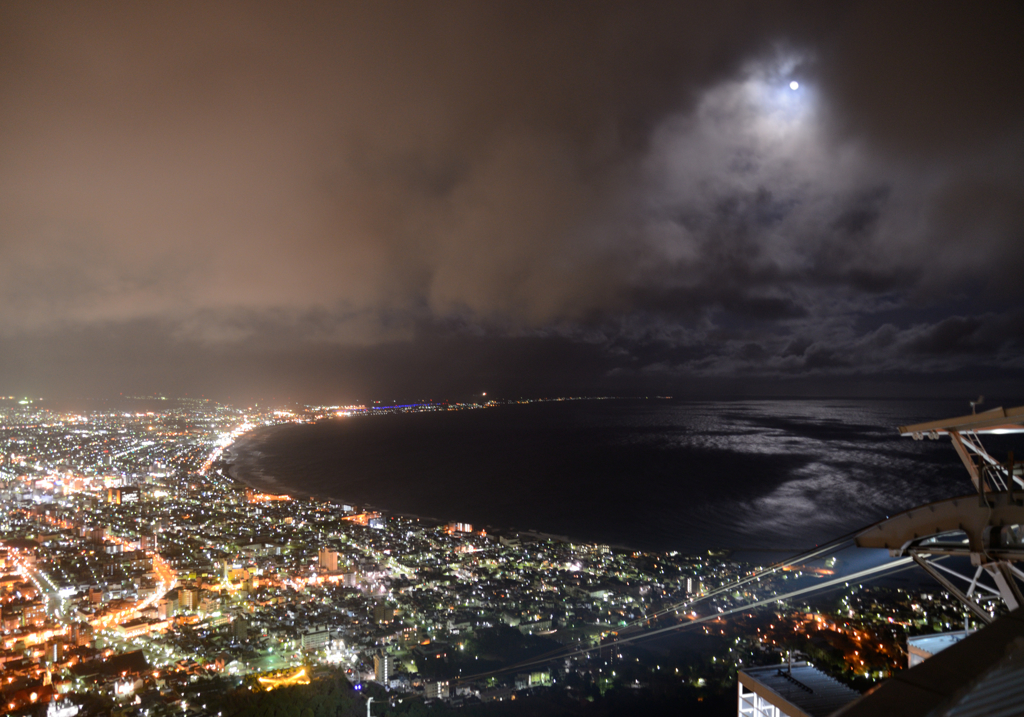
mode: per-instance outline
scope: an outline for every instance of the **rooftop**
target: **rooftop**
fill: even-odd
[[[837,681],[808,663],[800,662],[792,664],[791,670],[787,665],[776,665],[743,669],[739,673],[739,683],[767,699],[793,717],[803,714],[813,717],[825,717],[860,697],[859,693]]]
[[[908,638],[908,649],[913,648],[929,655],[934,655],[966,637],[971,632],[959,631],[951,632],[919,636]]]
[[[898,714],[907,717],[930,715],[1009,715],[1020,714],[1021,697],[1024,690],[1024,606],[996,620],[993,624],[973,633],[917,666],[899,673],[841,713],[845,717],[870,717],[881,714]]]

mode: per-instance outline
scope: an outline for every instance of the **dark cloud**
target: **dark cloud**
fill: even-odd
[[[907,371],[1015,371],[1021,326],[1012,310],[1024,297],[1024,94],[1024,64],[1018,60],[1024,13],[1014,4],[762,3],[449,3],[445,5],[217,3],[50,5],[24,2],[0,6],[0,358],[12,390],[69,391],[80,386],[252,395],[332,393],[470,391],[484,383],[514,391],[650,390],[659,381],[681,388],[690,376],[724,381],[783,376],[842,380]]]
[[[912,337],[907,340],[905,350],[914,354],[947,356],[952,355],[973,354],[983,356],[996,356],[1003,350],[1020,352],[1024,347],[1024,312],[1018,311],[1008,315],[956,316],[944,319],[936,324],[917,329]]]
[[[973,8],[957,2],[915,3],[846,3],[836,24],[825,30],[830,41],[816,45],[820,61],[815,68],[816,79],[829,89],[831,122],[842,130],[886,151],[934,166],[936,159],[987,149],[1002,139],[1019,140],[1024,109],[1024,96],[1009,89],[1024,84],[1024,69],[1016,44],[1024,21],[1021,3],[996,2]]]

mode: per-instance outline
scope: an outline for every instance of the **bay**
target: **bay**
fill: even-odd
[[[262,489],[325,497],[399,513],[472,523],[477,527],[536,530],[588,541],[641,549],[692,552],[724,548],[745,551],[789,551],[814,546],[919,504],[972,492],[967,475],[948,439],[917,441],[899,436],[896,426],[969,413],[963,402],[883,400],[776,400],[700,402],[618,399],[529,403],[473,410],[361,416],[261,428],[243,437],[229,450],[233,475]]]

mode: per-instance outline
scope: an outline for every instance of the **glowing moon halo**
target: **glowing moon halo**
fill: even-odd
[[[789,85],[790,89],[795,91],[795,90],[799,89],[799,84],[798,82],[794,80],[789,83]]]

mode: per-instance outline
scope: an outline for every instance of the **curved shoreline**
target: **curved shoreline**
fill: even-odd
[[[261,426],[242,436],[225,448],[222,456],[226,477],[235,482],[262,493],[299,499],[311,499],[328,501],[335,504],[348,506],[359,511],[373,511],[387,517],[397,517],[418,520],[430,525],[439,525],[452,522],[468,522],[459,517],[442,518],[395,510],[358,500],[350,500],[286,485],[275,476],[270,476],[254,465],[263,453],[262,448],[272,431],[288,424],[277,424],[270,426]],[[696,555],[711,552],[712,548],[704,548],[694,551],[642,548],[616,541],[579,539],[568,535],[530,528],[522,528],[512,525],[496,525],[488,523],[478,523],[474,521],[473,526],[479,525],[489,533],[501,535],[529,536],[536,539],[550,539],[569,544],[605,546],[616,551],[652,553],[684,552]],[[733,549],[725,549],[729,554],[733,553]]]
[[[457,517],[443,518],[393,510],[366,502],[348,500],[324,494],[319,494],[284,484],[276,477],[268,475],[258,468],[248,469],[254,461],[250,456],[253,452],[258,457],[263,451],[250,449],[246,442],[261,443],[266,439],[252,435],[261,430],[272,429],[277,426],[260,427],[242,436],[226,448],[222,457],[227,478],[235,482],[262,493],[297,498],[323,500],[338,504],[381,513],[382,515],[412,519],[438,525],[451,522],[466,522]],[[533,529],[523,529],[513,526],[498,526],[487,524],[483,527],[489,532],[522,534],[569,543],[583,545],[605,545],[612,549],[628,551],[639,550],[634,546],[578,539],[569,536]]]
[[[256,427],[225,448],[218,461],[224,478],[269,493],[323,498],[333,504],[348,504],[429,521],[455,520],[491,530],[518,530],[572,536],[574,542],[625,546],[652,552],[675,551],[698,554],[714,547],[745,552],[763,547],[784,552],[792,545],[813,545],[866,514],[857,527],[870,522],[870,511],[890,506],[896,488],[914,476],[913,491],[929,495],[954,478],[932,468],[934,449],[898,444],[876,429],[898,410],[864,401],[848,407],[800,403],[781,411],[775,406],[734,406],[729,413],[704,405],[599,407],[532,407],[512,412],[488,412],[481,419],[461,413],[397,418],[394,427],[356,420],[336,432],[333,421]],[[880,451],[891,453],[902,473],[881,484],[861,466]],[[801,521],[778,526],[765,521],[760,509],[785,509],[782,514]],[[865,495],[860,510],[840,513],[854,489]],[[737,491],[748,491],[742,495],[747,511],[736,512]],[[707,475],[731,475],[728,480],[708,480]]]
[[[296,494],[311,495],[303,491],[290,491],[281,489],[287,487],[282,485],[278,479],[272,476],[268,476],[258,468],[253,465],[252,454],[261,455],[262,451],[256,450],[256,446],[261,446],[265,439],[255,434],[267,428],[263,426],[241,436],[223,450],[222,459],[226,466],[228,477],[255,490],[274,495],[291,495]]]
[[[253,451],[258,457],[263,451],[247,449],[246,442],[263,442],[265,438],[253,436],[257,431],[274,428],[278,426],[260,427],[242,436],[225,449],[223,459],[226,471],[226,477],[253,490],[272,495],[329,501],[333,503],[371,510],[387,516],[394,516],[441,524],[456,519],[445,519],[383,508],[368,502],[350,500],[329,495],[311,492],[294,486],[286,485],[274,476],[270,476],[260,469],[252,466],[255,461],[250,456]]]
[[[241,437],[225,449],[223,458],[228,478],[251,489],[268,494],[295,498],[323,500],[361,510],[369,510],[388,516],[412,519],[435,525],[453,522],[465,522],[455,518],[442,518],[392,510],[368,502],[353,501],[285,486],[275,477],[268,476],[257,468],[258,478],[242,469],[250,461],[248,455],[241,462],[236,447],[247,440],[262,442],[263,438],[256,438],[252,434],[261,429],[252,432]],[[505,533],[531,536],[542,539],[552,539],[560,542],[581,545],[604,545],[611,549],[632,552],[638,551],[648,553],[673,552],[677,551],[643,549],[619,543],[575,539],[571,536],[530,529],[523,529],[513,526],[497,526],[486,524],[488,532],[500,534]],[[798,553],[800,549],[769,548],[764,550],[740,549],[725,549],[725,553],[750,553],[768,555],[778,553]],[[699,550],[695,554],[710,553],[713,549]],[[773,558],[760,562],[775,562]],[[256,450],[257,457],[263,452]]]

